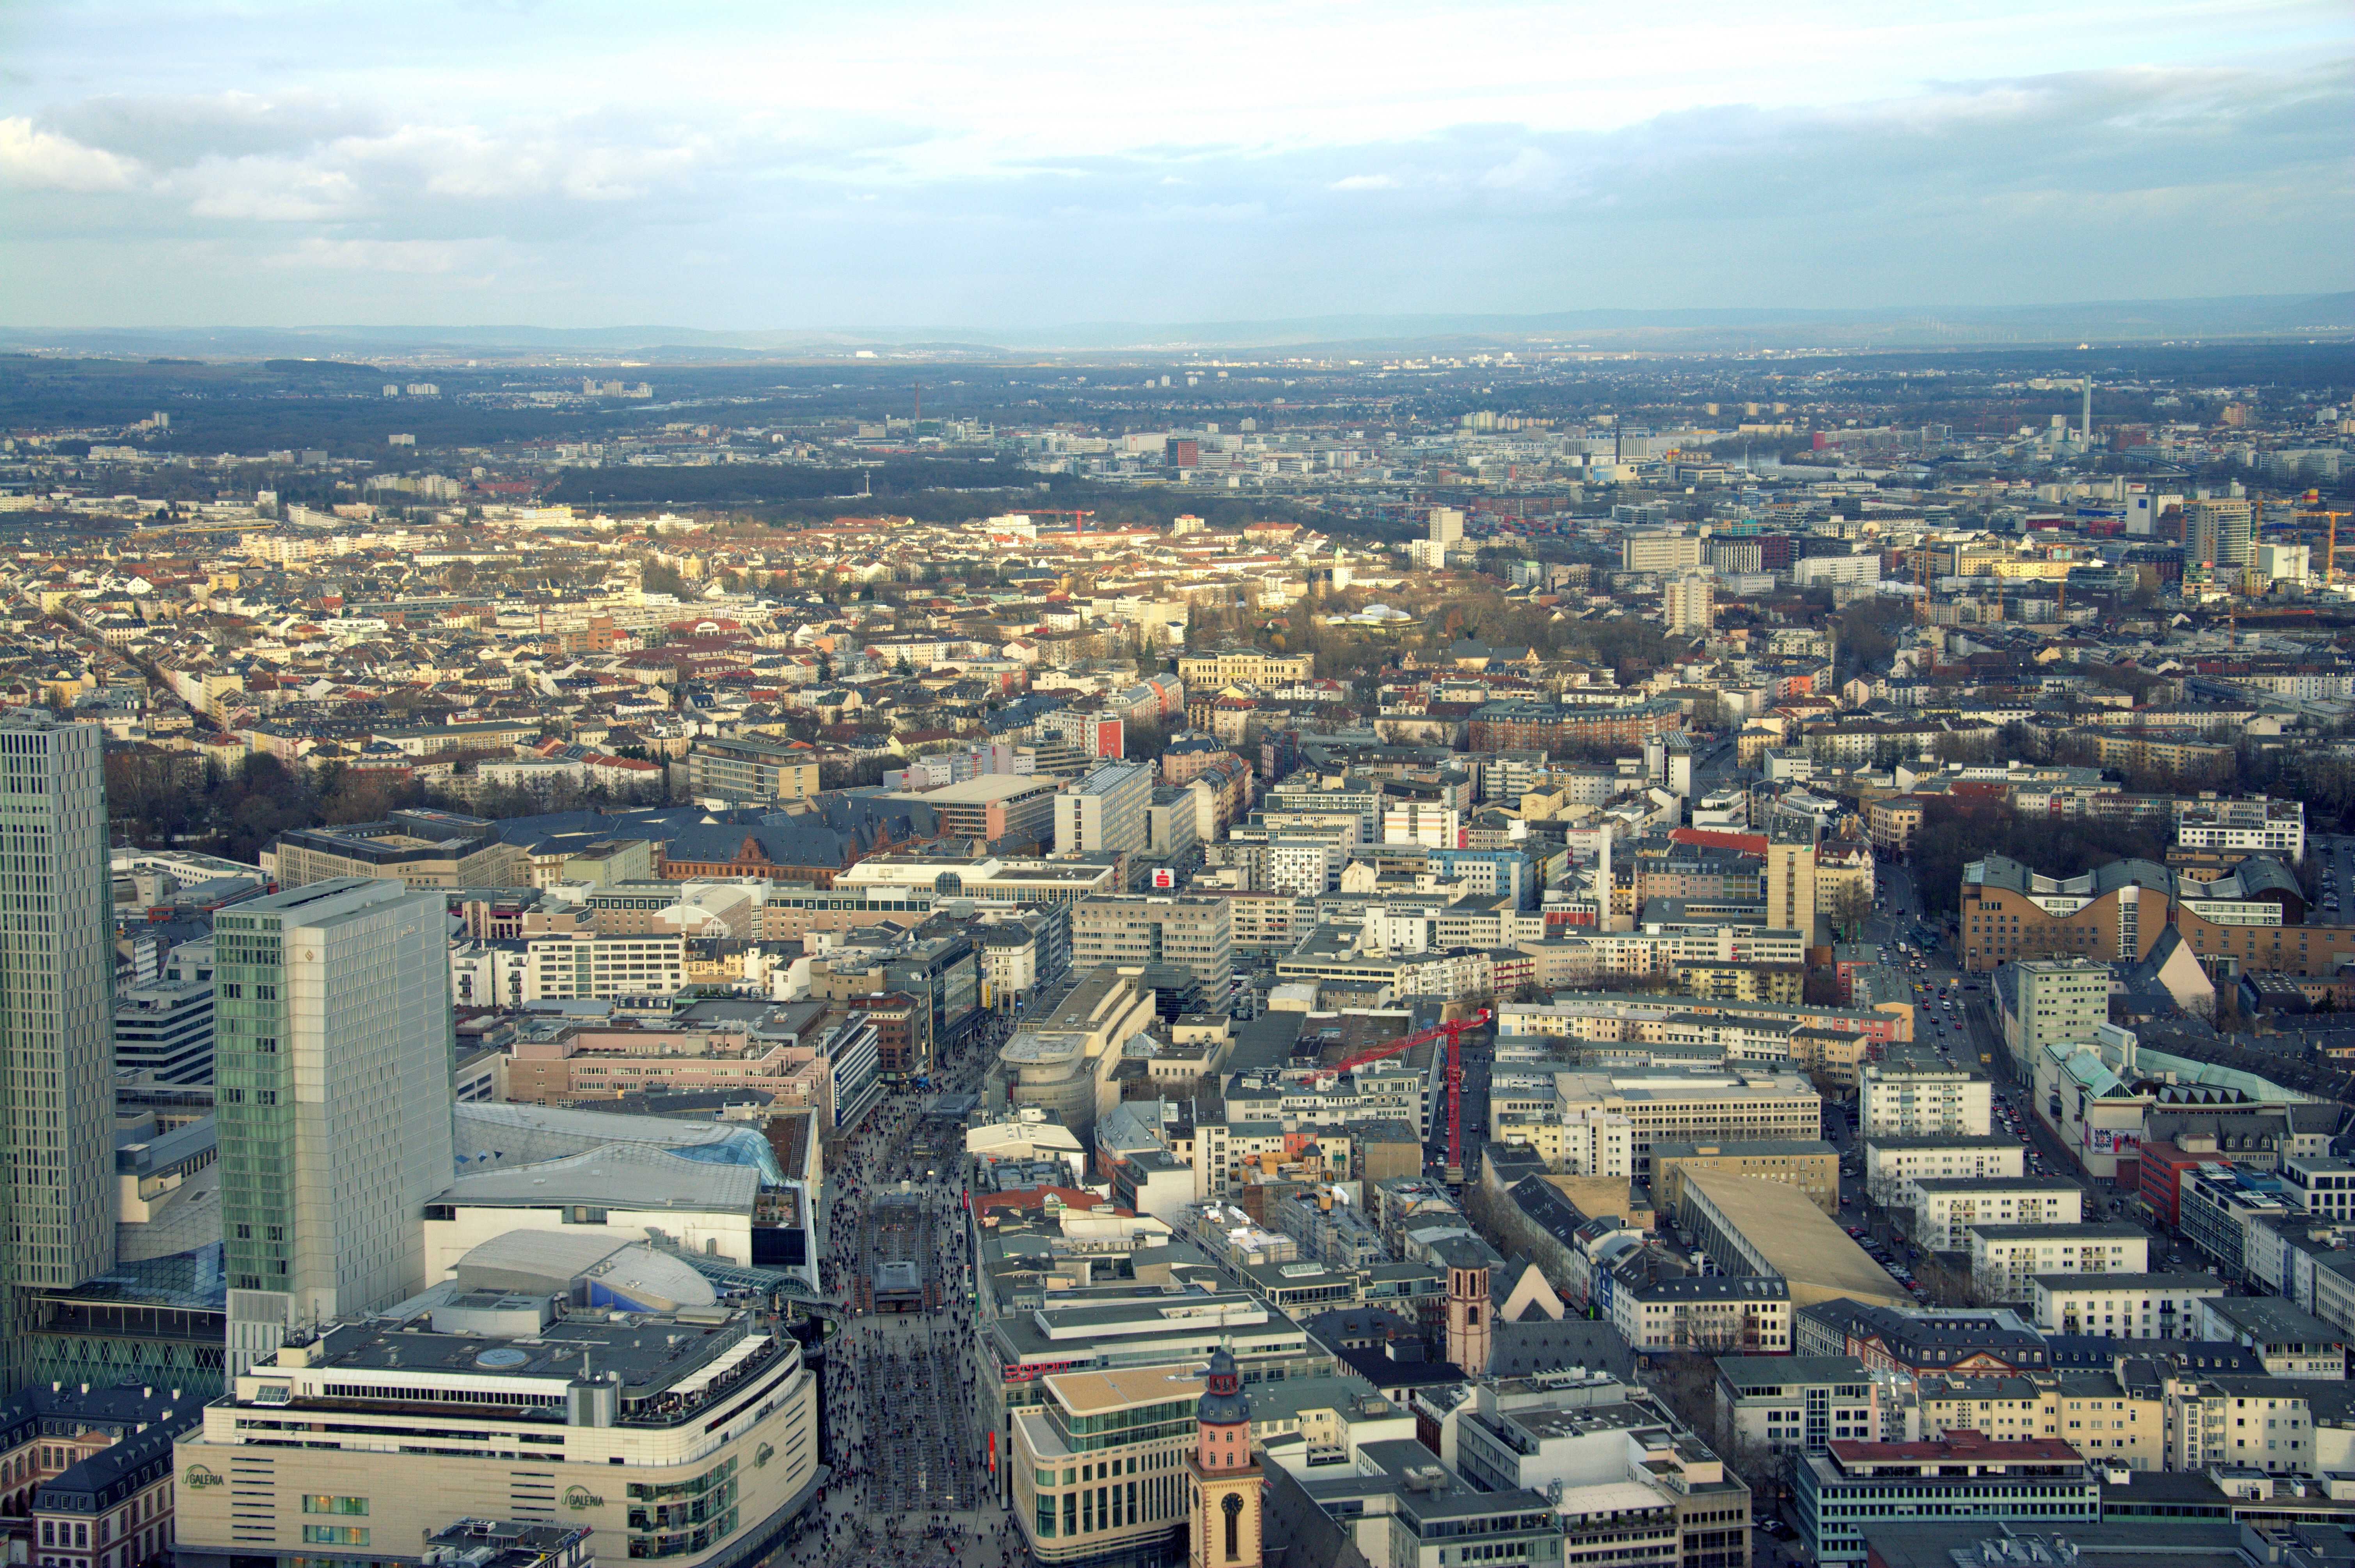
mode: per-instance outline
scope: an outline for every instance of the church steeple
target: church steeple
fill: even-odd
[[[1206,1373],[1206,1389],[1198,1405],[1198,1445],[1188,1464],[1194,1495],[1188,1568],[1260,1568],[1262,1559],[1261,1470],[1253,1457],[1250,1430],[1250,1403],[1241,1390],[1240,1372],[1231,1354],[1222,1347],[1212,1353]]]

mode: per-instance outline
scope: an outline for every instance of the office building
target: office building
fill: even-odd
[[[820,768],[807,747],[788,745],[746,737],[698,738],[687,759],[688,789],[693,795],[732,800],[769,802],[805,799],[820,792]]]
[[[1147,843],[1146,815],[1152,800],[1153,773],[1151,764],[1107,760],[1097,763],[1053,800],[1055,851],[1060,854],[1108,854],[1119,856],[1124,886],[1130,885],[1140,872]]]
[[[1902,1433],[1883,1432],[1871,1376],[1856,1356],[1725,1356],[1718,1359],[1715,1401],[1721,1433],[1730,1436],[1737,1446],[1760,1449],[1774,1458],[1788,1454],[1822,1454],[1833,1439],[1875,1441]]]
[[[531,938],[525,943],[524,964],[510,975],[514,994],[506,998],[484,998],[508,1003],[673,994],[684,988],[687,938],[682,936],[602,936],[587,934],[562,934]]]
[[[211,981],[158,981],[124,988],[115,995],[113,1023],[117,1068],[123,1071],[152,1071],[159,1084],[200,1085],[212,1081],[214,994]]]
[[[895,792],[885,799],[920,801],[932,810],[941,833],[1019,848],[1050,842],[1055,835],[1055,804],[1063,779],[1057,776],[1008,773],[983,774],[935,789]]]
[[[0,918],[0,975],[5,975],[8,1006],[0,1012],[0,1052],[5,1052],[9,1081],[4,1115],[6,1127],[6,1287],[38,1289],[68,1288],[110,1269],[115,1262],[114,1089],[112,898],[101,766],[102,729],[27,710],[0,719],[0,894],[5,894],[5,918]],[[13,1305],[0,1325],[0,1342],[12,1382],[23,1352]]]
[[[1821,1568],[1865,1563],[1875,1522],[1909,1517],[1966,1516],[1985,1523],[2014,1520],[2050,1526],[2097,1522],[2102,1519],[2101,1481],[2075,1447],[2044,1436],[2001,1441],[1970,1430],[1956,1430],[1944,1439],[1886,1443],[1832,1440],[1824,1453],[1803,1455],[1795,1468],[1796,1510],[1803,1543]]]
[[[1710,1274],[1651,1278],[1616,1277],[1610,1287],[1609,1320],[1622,1340],[1638,1353],[1676,1352],[1777,1354],[1792,1349],[1790,1289],[1785,1280],[1769,1276]]]
[[[2229,1280],[2252,1279],[2250,1247],[2252,1233],[2261,1227],[2289,1220],[2294,1189],[2279,1176],[2225,1160],[2209,1160],[2179,1173],[2177,1220],[2183,1239]]]
[[[1701,565],[1703,541],[1697,536],[1670,532],[1636,532],[1622,536],[1622,569],[1630,572],[1677,573]]]
[[[1831,1143],[1817,1140],[1744,1140],[1701,1144],[1656,1143],[1652,1149],[1652,1182],[1660,1205],[1673,1213],[1681,1202],[1683,1176],[1689,1171],[1710,1171],[1785,1183],[1794,1188],[1828,1214],[1837,1215],[1840,1206],[1838,1152]],[[1593,1171],[1597,1174],[1625,1172]]]
[[[1202,1006],[1222,1011],[1232,986],[1232,911],[1228,898],[1209,895],[1121,894],[1092,896],[1073,907],[1071,922],[1072,967],[1082,973],[1104,965],[1130,968],[1164,964],[1188,970],[1202,987]]]
[[[1429,801],[1402,800],[1385,803],[1381,815],[1381,842],[1386,844],[1414,844],[1435,850],[1456,850],[1465,847],[1461,811],[1454,808]]]
[[[2297,1155],[2285,1160],[2282,1169],[2286,1188],[2285,1196],[2315,1218],[2344,1223],[2355,1220],[2355,1160],[2331,1155]]]
[[[1591,1110],[1624,1115],[1632,1125],[1634,1173],[1649,1177],[1655,1148],[1660,1144],[1688,1145],[1735,1141],[1815,1141],[1822,1136],[1822,1096],[1793,1073],[1731,1068],[1664,1068],[1608,1073],[1585,1070],[1554,1074],[1553,1118],[1565,1123]]]
[[[1491,1509],[1518,1496],[1547,1498],[1559,1540],[1543,1544],[1560,1555],[1541,1559],[1529,1544],[1513,1541],[1441,1550],[1439,1562],[1595,1564],[1674,1563],[1700,1568],[1739,1568],[1746,1562],[1751,1489],[1713,1451],[1651,1394],[1603,1373],[1556,1370],[1523,1379],[1500,1378],[1476,1383],[1441,1421],[1437,1446]]]
[[[381,821],[287,831],[261,853],[262,865],[284,889],[342,877],[382,878],[415,887],[506,887],[530,885],[528,858],[520,847],[500,842],[491,822],[439,810],[402,810]]]
[[[1088,1136],[1097,1118],[1117,1104],[1120,1091],[1114,1078],[1124,1045],[1156,1020],[1154,991],[1114,967],[1081,964],[1078,981],[1042,1015],[1035,1015],[1002,1044],[992,1075],[1004,1085],[1005,1098],[1014,1107],[1040,1110],[1080,1137]]]
[[[309,885],[227,908],[215,916],[216,1082],[231,1375],[275,1351],[286,1332],[397,1303],[422,1287],[421,1205],[449,1184],[453,1166],[451,1011],[443,898],[391,882],[352,878]]]
[[[639,1289],[653,1281],[701,1302],[667,1310],[565,1314],[558,1306],[581,1280],[546,1282],[528,1264],[560,1248],[510,1255],[508,1267],[472,1271],[515,1283],[442,1291],[412,1319],[338,1324],[242,1372],[178,1447],[178,1568],[321,1568],[322,1563],[416,1563],[420,1545],[460,1518],[591,1529],[612,1561],[656,1557],[683,1568],[726,1568],[763,1559],[820,1485],[815,1382],[795,1341],[769,1316],[715,1304],[709,1286],[681,1260],[643,1249],[596,1285]]]
[[[1460,509],[1446,507],[1433,507],[1428,514],[1426,539],[1430,544],[1443,546],[1463,539],[1464,515]]]

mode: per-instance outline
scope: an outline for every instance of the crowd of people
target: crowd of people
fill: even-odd
[[[826,1346],[824,1388],[831,1473],[822,1503],[805,1513],[794,1533],[768,1561],[781,1568],[1030,1568],[1031,1559],[987,1469],[972,1370],[973,1318],[963,1283],[975,1261],[964,1217],[965,1183],[954,1160],[926,1166],[911,1145],[933,1094],[975,1092],[1012,1022],[994,1015],[939,1054],[929,1090],[904,1085],[875,1107],[836,1154],[824,1215],[823,1278],[841,1328]],[[862,1296],[868,1206],[905,1181],[921,1202],[932,1254],[925,1258],[928,1311],[873,1311]],[[904,1421],[927,1397],[954,1436],[919,1457],[904,1446],[922,1438]],[[935,1452],[964,1473],[932,1478],[922,1460]],[[919,1476],[920,1495],[908,1495],[911,1470]]]

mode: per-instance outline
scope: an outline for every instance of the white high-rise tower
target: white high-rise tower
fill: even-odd
[[[390,1305],[423,1287],[422,1206],[453,1177],[452,1024],[442,897],[397,882],[352,877],[318,882],[222,909],[215,917],[216,1100],[222,1175],[229,1375],[278,1349],[286,1331]]]

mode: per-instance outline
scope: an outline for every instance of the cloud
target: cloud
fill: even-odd
[[[206,161],[291,155],[347,137],[381,131],[387,122],[383,110],[299,89],[267,95],[236,90],[197,94],[110,94],[80,101],[56,110],[46,118],[62,133],[162,170],[185,168]]]
[[[414,274],[444,274],[457,271],[466,257],[465,247],[442,242],[334,239],[314,236],[304,238],[293,250],[272,259],[272,265],[296,268]]]
[[[37,129],[27,117],[0,117],[0,182],[22,188],[80,192],[125,190],[133,186],[143,173],[133,162],[58,133]]]
[[[1159,113],[1170,69],[1142,67],[1124,116],[1101,81],[1045,97],[925,77],[926,35],[902,69],[867,23],[836,17],[883,52],[848,65],[822,37],[792,59],[756,39],[689,75],[668,30],[578,70],[595,37],[516,19],[549,54],[536,77],[498,76],[399,38],[315,37],[261,71],[221,48],[176,77],[161,67],[40,79],[57,99],[0,122],[0,182],[15,189],[0,245],[41,263],[10,268],[20,321],[54,310],[127,253],[171,281],[147,296],[180,320],[218,320],[261,250],[273,287],[333,299],[356,273],[420,320],[445,287],[469,309],[496,293],[519,319],[676,319],[707,324],[912,320],[1015,324],[1094,315],[1169,320],[1322,311],[1542,310],[1594,304],[1926,303],[2345,287],[2346,266],[2321,239],[2355,217],[2355,167],[2344,133],[2355,96],[2342,42],[2233,68],[2131,65],[1918,82],[1887,71],[1861,89],[1796,101],[1734,101],[1736,91],[1821,85],[1763,68],[1659,92],[1585,56],[1562,61],[1521,46],[1476,91],[1462,36],[1436,42],[1428,96],[1387,65],[1362,89],[1346,72],[1311,73],[1295,99],[1227,81],[1179,115]],[[81,79],[122,79],[125,91],[73,98]],[[1985,49],[1929,50],[1919,57],[1969,67]],[[506,26],[501,13],[469,12],[457,26]],[[34,90],[0,82],[0,111]],[[977,80],[999,56],[960,62]]]

